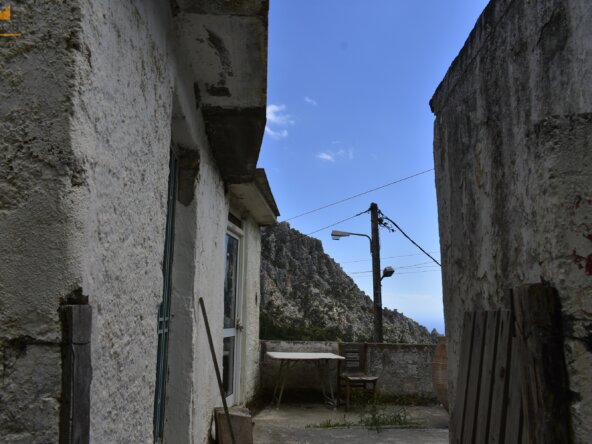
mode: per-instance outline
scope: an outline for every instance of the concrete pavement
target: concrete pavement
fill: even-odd
[[[411,444],[448,444],[448,416],[444,409],[438,406],[420,407],[404,407],[412,424],[411,428],[381,428],[379,432],[356,425],[348,427],[328,428],[319,428],[322,423],[342,424],[347,422],[357,424],[362,412],[358,410],[346,413],[340,408],[336,410],[330,409],[318,403],[299,403],[297,404],[283,404],[279,410],[272,406],[267,407],[254,416],[254,440],[255,444],[326,444],[330,443],[351,444],[367,443],[378,444],[386,443]],[[386,406],[387,411],[395,411],[400,407],[394,406]]]

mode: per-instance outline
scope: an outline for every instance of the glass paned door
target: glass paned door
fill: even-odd
[[[234,368],[235,336],[230,336],[223,339],[223,384],[226,397],[230,396],[234,394]]]
[[[237,377],[237,371],[238,341],[236,340],[237,332],[237,313],[239,305],[239,238],[227,233],[225,241],[226,258],[225,263],[224,299],[223,370],[223,384],[228,404],[233,405],[235,400]]]

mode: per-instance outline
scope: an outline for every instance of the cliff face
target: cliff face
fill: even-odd
[[[373,302],[354,282],[331,257],[324,253],[322,244],[319,240],[305,236],[293,229],[286,222],[262,229],[261,298],[261,339],[317,340],[372,341],[373,323]],[[420,343],[433,343],[437,334],[430,334],[426,328],[394,310],[383,309],[383,329],[385,342]]]

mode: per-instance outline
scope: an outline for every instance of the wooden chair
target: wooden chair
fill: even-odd
[[[340,363],[339,372],[339,394],[344,387],[345,389],[346,411],[349,410],[351,398],[351,390],[356,389],[373,394],[374,402],[376,402],[377,392],[377,376],[371,376],[367,374],[367,344],[363,343],[339,343],[339,354],[346,359]]]

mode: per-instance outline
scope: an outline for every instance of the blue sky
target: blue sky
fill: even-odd
[[[281,221],[339,200],[420,172],[433,168],[433,116],[429,107],[429,100],[465,41],[487,1],[482,0],[271,0],[269,22],[268,87],[268,123],[258,166],[265,168],[281,213]],[[398,223],[402,229],[425,249],[439,259],[439,242],[434,175],[432,171],[414,178],[311,214],[290,220],[291,227],[307,234],[368,209],[371,202],[376,202],[383,213]],[[440,270],[399,233],[380,230],[382,266],[392,265],[396,270],[395,276],[383,280],[383,305],[400,311],[431,329],[444,332]],[[365,214],[311,235],[322,241],[325,251],[338,262],[367,294],[372,295],[371,266],[368,240],[359,236],[333,241],[330,235],[332,229],[370,234],[370,216]]]

